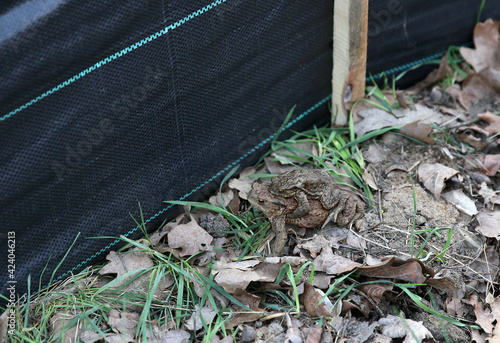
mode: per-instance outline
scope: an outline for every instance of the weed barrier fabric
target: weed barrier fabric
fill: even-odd
[[[140,221],[139,202],[149,230],[156,229],[162,221],[173,218],[176,213],[164,200],[203,200],[218,188],[218,182],[237,165],[246,166],[255,163],[266,150],[289,110],[296,105],[292,120],[281,138],[300,130],[329,122],[328,104],[331,91],[333,1],[310,2],[287,0],[268,1],[256,0],[140,2],[123,0],[119,2],[35,0],[2,2],[0,9],[0,233],[0,279],[1,295],[16,298],[27,292],[27,278],[31,274],[31,291],[68,276],[104,258],[108,251],[121,247],[116,237],[124,235],[136,240],[142,234],[131,216]],[[470,42],[479,4],[468,1],[383,1],[371,0],[368,71],[374,74],[400,67],[442,52],[451,44],[462,44]],[[498,18],[500,9],[487,0],[484,13]],[[426,75],[418,70],[402,81],[409,83]]]

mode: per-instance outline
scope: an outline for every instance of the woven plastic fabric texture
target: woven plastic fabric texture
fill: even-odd
[[[118,239],[94,237],[140,237],[140,231],[131,217],[139,218],[139,202],[150,231],[175,214],[163,200],[201,200],[216,189],[218,181],[236,165],[251,165],[269,148],[270,138],[278,129],[290,108],[296,105],[291,129],[300,130],[329,122],[327,105],[331,91],[333,1],[263,0],[122,1],[118,2],[62,0],[14,1],[0,3],[0,196],[0,260],[7,261],[9,231],[15,234],[15,271],[11,275],[2,261],[0,275],[0,294],[9,295],[8,287],[16,280],[15,296],[25,293],[27,277],[31,275],[32,291],[47,284],[55,269],[74,241],[70,252],[55,274],[53,280],[60,280],[105,257],[108,251],[120,247]],[[432,2],[428,0],[383,1],[371,0],[368,69],[373,75],[442,52],[450,44],[463,44],[470,41],[479,4],[463,0]],[[497,16],[500,9],[487,0],[485,11]],[[424,76],[423,72],[415,72],[408,80]],[[380,19],[384,11],[390,14],[390,20]]]

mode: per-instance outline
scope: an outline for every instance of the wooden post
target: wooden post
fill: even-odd
[[[347,123],[350,104],[364,96],[365,90],[366,67],[367,45],[368,11],[368,0],[335,0],[334,5],[333,55],[332,102],[332,124],[343,125]]]

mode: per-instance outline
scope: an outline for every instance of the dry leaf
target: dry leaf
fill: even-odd
[[[209,203],[215,206],[222,208],[230,208],[235,214],[238,210],[240,201],[239,198],[233,190],[227,187],[222,193],[219,191],[214,195],[209,198]]]
[[[431,125],[426,123],[420,125],[420,120],[404,125],[399,132],[401,133],[431,145],[434,144],[434,140],[428,135],[431,133],[432,129]]]
[[[442,197],[447,201],[452,204],[460,211],[470,216],[475,216],[478,212],[475,202],[463,193],[462,189],[457,189],[442,194]]]
[[[293,165],[289,164],[283,164],[280,162],[275,160],[268,157],[264,158],[265,165],[269,172],[269,173],[278,175],[283,173],[289,171],[297,169],[297,167]]]
[[[174,343],[185,343],[189,342],[190,338],[190,334],[187,332],[183,330],[171,330],[166,332],[164,336],[162,337],[163,341],[163,342]]]
[[[239,191],[238,196],[243,199],[247,200],[248,198],[248,194],[251,190],[252,184],[255,181],[242,181],[239,179],[231,179],[228,184],[229,188],[235,189]]]
[[[333,316],[332,312],[327,309],[324,302],[320,304],[319,303],[323,297],[317,290],[315,290],[313,286],[306,281],[304,283],[304,287],[303,302],[306,310],[308,314],[314,317],[324,316],[329,317]]]
[[[94,343],[99,341],[103,339],[103,338],[101,335],[94,331],[84,331],[80,334],[79,339],[85,343]]]
[[[473,67],[476,72],[479,72],[486,68],[491,67],[496,68],[500,66],[500,50],[499,31],[500,23],[492,20],[491,18],[482,23],[475,24],[473,37],[475,49],[464,47],[460,47],[460,52],[465,60]]]
[[[407,333],[405,339],[402,343],[420,343],[424,341],[427,342],[435,342],[431,333],[428,329],[424,327],[422,322],[418,322],[410,319],[404,320],[407,327]]]
[[[386,279],[396,279],[406,281],[412,283],[424,283],[427,277],[424,275],[434,276],[434,272],[431,268],[427,267],[419,260],[414,258],[410,258],[407,260],[403,260],[397,257],[390,256],[382,258],[382,264],[370,266],[362,266],[357,269],[357,273],[370,277]]]
[[[478,301],[477,295],[472,294],[468,302],[465,303],[473,306],[476,319],[475,323],[477,323],[486,333],[491,334],[493,331],[493,326],[492,322],[496,319],[489,309],[484,309],[483,303]]]
[[[203,328],[202,317],[204,322],[208,325],[210,325],[215,317],[217,313],[212,307],[204,307],[200,309],[199,304],[195,304],[195,310],[190,317],[185,323],[186,328],[191,331],[197,331]]]
[[[299,251],[299,249],[304,249],[308,251],[312,258],[316,258],[318,253],[325,247],[330,245],[329,240],[322,235],[314,235],[311,239],[303,240],[296,246],[297,251]]]
[[[492,279],[496,277],[499,271],[500,260],[499,253],[495,246],[491,245],[488,245],[481,254],[478,259],[475,260],[470,266],[473,270],[479,274],[481,274],[485,277]]]
[[[79,321],[76,325],[68,328],[67,325],[76,314],[70,314],[63,312],[56,312],[51,316],[50,320],[50,324],[52,328],[54,337],[63,338],[62,340],[58,338],[58,342],[67,343],[72,343],[76,342],[76,337],[79,337],[80,333],[84,330],[83,322]]]
[[[284,313],[287,320],[287,330],[285,338],[285,342],[288,343],[301,343],[305,340],[304,339],[302,332],[298,326],[292,319],[288,313]]]
[[[258,320],[266,311],[258,307],[262,298],[261,297],[247,292],[243,290],[238,290],[236,294],[234,295],[236,299],[249,308],[252,312],[247,312],[240,308],[230,320],[230,325],[233,327],[239,326],[241,324],[249,322],[254,322]]]
[[[278,160],[281,164],[288,165],[297,165],[297,164],[301,165],[306,162],[302,160],[306,160],[310,158],[309,156],[312,155],[314,146],[313,144],[295,143],[290,145],[298,150],[290,150],[286,148],[281,148],[271,154],[271,157]]]
[[[135,251],[126,253],[118,253],[111,251],[105,258],[109,261],[99,272],[99,274],[104,275],[113,274],[118,278],[132,271],[137,270],[138,274],[142,270],[151,268],[155,265],[147,253]],[[149,271],[137,277],[135,273],[123,278],[114,285],[114,288],[118,288],[123,291],[135,290],[137,292],[145,294],[148,290],[149,286],[149,279],[152,271]],[[166,274],[165,279],[164,278],[156,289],[155,296],[157,297],[161,294],[162,290],[173,284],[173,280],[170,274]],[[130,279],[133,279],[130,283]]]
[[[215,282],[222,287],[229,293],[233,294],[237,292],[237,290],[244,290],[250,282],[254,281],[269,282],[274,282],[279,273],[281,266],[280,264],[275,264],[256,261],[244,261],[247,262],[258,262],[254,268],[240,262],[226,263],[219,261],[216,264],[214,273],[216,273]]]
[[[320,289],[326,289],[330,286],[331,282],[331,279],[335,276],[329,275],[326,274],[326,273],[315,271],[314,276],[312,283],[313,286]]]
[[[128,334],[109,334],[111,335],[107,335],[105,339],[105,342],[110,343],[134,343],[136,342],[134,338]]]
[[[393,110],[394,115],[378,108],[362,110],[360,113],[365,119],[355,125],[355,132],[358,137],[368,132],[391,126],[402,126],[419,120],[422,123],[442,123],[442,114],[432,109],[416,103],[415,110],[405,109],[407,110]]]
[[[482,23],[478,23],[474,30],[474,37],[475,49],[468,48],[464,47],[460,48],[460,52],[466,61],[473,66],[475,72],[470,72],[468,77],[463,83],[463,88],[465,92],[474,98],[479,99],[493,95],[500,91],[500,52],[499,29],[500,23],[489,19]]]
[[[485,129],[490,135],[494,135],[500,133],[500,116],[494,114],[488,111],[484,113],[482,113],[477,115],[480,119],[486,121],[489,125],[485,127]]]
[[[320,255],[313,261],[313,263],[316,271],[322,271],[328,274],[335,275],[354,270],[354,269],[362,266],[362,264],[354,262],[344,257],[338,255],[334,255],[330,247],[324,247]]]
[[[476,217],[479,223],[479,227],[476,227],[476,231],[480,232],[483,235],[487,237],[496,238],[498,241],[500,238],[500,211],[491,211],[482,209]]]
[[[198,225],[198,223],[194,220],[192,220],[186,224],[179,225],[172,229],[168,234],[168,244],[170,248],[181,248],[182,250],[179,255],[180,257],[193,255],[201,251],[209,251],[213,248],[211,244],[214,238]]]
[[[378,322],[382,335],[392,338],[401,338],[405,337],[406,333],[406,329],[400,318],[393,315],[389,315],[385,318],[381,318]]]
[[[418,174],[419,180],[424,186],[427,189],[437,198],[435,199],[440,199],[441,193],[445,186],[445,181],[458,173],[458,171],[438,163],[431,164],[427,163],[421,163],[418,168]]]
[[[466,110],[470,109],[471,103],[470,97],[462,90],[462,88],[457,83],[446,88],[445,93],[448,94],[454,98],[456,98],[461,106]],[[457,79],[457,81],[461,81],[464,79],[460,80]]]
[[[130,337],[134,337],[137,327],[140,316],[138,313],[132,312],[119,312],[115,310],[110,310],[108,317],[108,324],[112,327],[114,332],[123,336]]]
[[[387,160],[386,159],[385,154],[382,149],[378,144],[374,143],[373,143],[369,145],[368,150],[363,153],[363,158],[367,161],[371,163],[375,163],[383,161]]]
[[[360,291],[364,293],[372,299],[376,304],[380,303],[382,299],[385,294],[392,294],[393,286],[395,286],[391,283],[380,283],[376,284],[367,284],[357,287]]]
[[[491,72],[492,68],[488,68],[478,73],[471,71],[469,72],[469,76],[463,81],[462,86],[465,93],[472,99],[478,100],[480,99],[489,98],[496,95],[499,90],[499,86],[496,85],[500,81],[494,78],[500,78],[499,72],[497,71]]]
[[[479,330],[475,329],[471,329],[471,340],[472,342],[481,343],[486,343],[489,337],[489,335],[484,332],[481,332],[480,334]]]
[[[466,157],[467,164],[465,164],[465,169],[472,170],[479,168],[481,172],[488,176],[493,176],[497,173],[500,166],[500,154],[494,154],[490,155],[471,155]]]
[[[367,169],[363,172],[362,176],[363,180],[368,184],[368,186],[374,190],[378,190],[379,189],[377,185],[377,183],[372,173]]]
[[[480,195],[484,198],[484,201],[485,205],[486,205],[494,201],[495,201],[495,197],[497,196],[496,192],[490,188],[488,186],[486,182],[482,182],[479,190],[478,193]]]
[[[324,331],[322,327],[316,324],[312,326],[304,329],[305,341],[303,342],[308,343],[318,343],[321,341],[321,337]]]

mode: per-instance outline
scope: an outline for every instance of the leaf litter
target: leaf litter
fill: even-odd
[[[464,60],[453,67],[446,53],[438,69],[409,91],[381,91],[394,108],[384,110],[366,103],[354,109],[356,121],[354,131],[358,137],[386,128],[386,133],[357,144],[364,157],[356,168],[354,150],[340,148],[347,143],[332,136],[324,140],[335,145],[337,160],[326,160],[321,166],[331,169],[333,181],[359,187],[366,183],[365,194],[370,204],[360,226],[348,228],[329,223],[321,230],[301,228],[287,224],[288,241],[282,257],[267,257],[269,242],[273,237],[267,219],[248,205],[248,194],[254,181],[269,182],[268,176],[299,168],[308,168],[318,159],[329,154],[322,142],[299,134],[263,159],[263,164],[245,169],[210,198],[209,203],[219,209],[185,207],[185,213],[139,242],[128,242],[131,247],[108,253],[106,264],[96,272],[89,270],[75,281],[61,284],[56,292],[39,300],[44,304],[61,302],[70,295],[92,292],[94,298],[103,297],[108,303],[102,312],[96,307],[50,312],[49,336],[66,342],[214,342],[500,342],[500,302],[498,286],[500,221],[499,173],[500,153],[497,136],[500,132],[500,62],[499,23],[489,20],[477,25],[474,34],[475,49],[459,48]],[[29,319],[40,324],[42,319],[31,302]],[[0,317],[0,334],[7,323],[5,314]],[[244,219],[236,223],[234,215]]]

